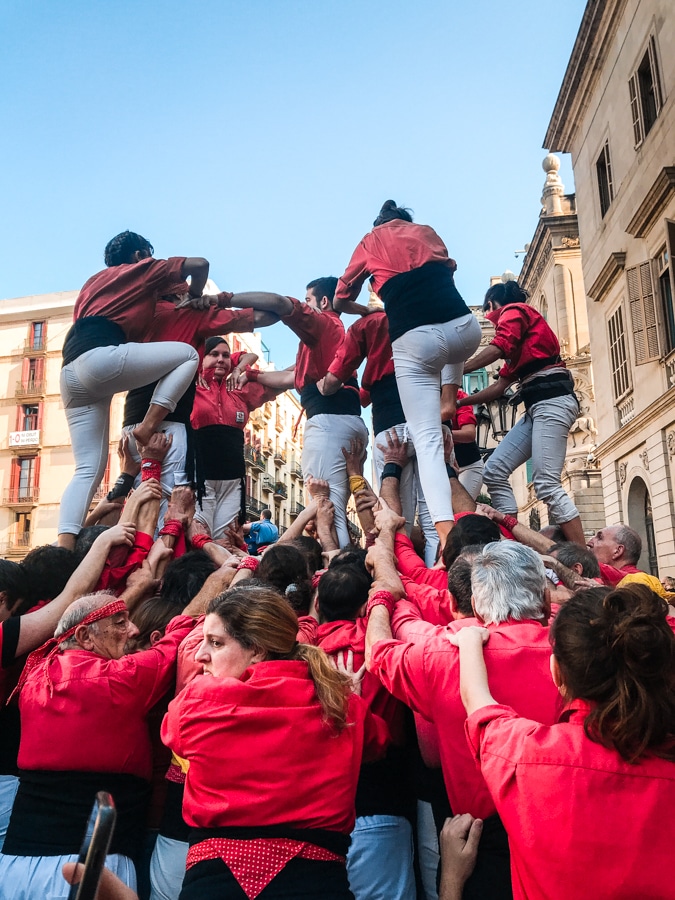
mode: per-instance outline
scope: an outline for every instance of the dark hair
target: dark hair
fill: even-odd
[[[87,526],[82,528],[77,536],[75,544],[74,551],[78,564],[83,560],[100,534],[107,530],[109,526],[100,525]]]
[[[402,220],[411,223],[413,220],[412,215],[412,211],[407,208],[397,206],[394,200],[387,200],[382,206],[377,218],[374,221],[373,228],[393,220]]]
[[[222,343],[226,344],[229,349],[229,344],[226,338],[219,336],[210,336],[205,340],[204,347],[204,351],[205,355],[209,353],[217,346]]]
[[[449,569],[464,547],[475,544],[482,546],[500,540],[501,533],[496,523],[485,516],[477,514],[469,514],[457,520],[447,539],[442,551],[442,556],[445,567]]]
[[[171,602],[167,602],[159,596],[155,596],[144,601],[129,614],[129,619],[139,630],[139,634],[130,640],[127,645],[129,653],[149,648],[150,644],[150,638],[153,632],[158,631],[163,635],[168,624],[174,617],[180,615],[183,607]]]
[[[21,564],[28,576],[31,605],[46,600],[51,600],[61,594],[78,564],[74,551],[65,548],[51,545],[43,545],[32,550],[23,560]]]
[[[464,616],[474,616],[472,600],[471,573],[474,559],[483,552],[483,545],[477,544],[464,546],[460,554],[452,564],[448,571],[448,589],[453,596],[457,610]]]
[[[492,303],[498,306],[503,306],[512,303],[526,303],[529,296],[528,292],[524,289],[515,280],[511,280],[504,283],[499,282],[491,286],[486,293],[483,305],[483,312],[488,311],[488,303]]]
[[[305,557],[300,550],[288,544],[274,544],[266,550],[256,571],[257,578],[275,588],[284,595],[297,614],[306,615],[309,611],[312,595],[311,577]]]
[[[560,526],[552,524],[550,524],[540,529],[539,533],[555,543],[562,543],[566,542],[565,534]]]
[[[324,276],[310,281],[306,286],[306,290],[311,290],[315,297],[319,303],[324,296],[329,300],[332,307],[334,297],[337,286],[338,279],[333,276]]]
[[[117,235],[107,243],[104,253],[104,259],[106,266],[110,267],[132,263],[134,255],[136,251],[141,251],[148,252],[151,257],[154,253],[154,248],[145,238],[140,235],[127,230]]]
[[[198,594],[208,577],[216,570],[217,566],[203,550],[193,550],[170,562],[165,571],[159,597],[166,602],[170,602],[178,606],[182,609]]]
[[[574,542],[569,542],[565,541],[554,545],[548,553],[555,554],[555,558],[563,565],[570,569],[576,564],[581,564],[582,568],[581,576],[588,578],[596,578],[600,577],[600,566],[594,554],[588,548]]]
[[[354,565],[347,564],[336,567],[330,567],[321,577],[318,588],[318,611],[320,623],[341,620],[355,620],[358,610],[368,601],[368,595],[371,585],[371,579],[366,570]]]
[[[286,543],[291,546],[296,547],[303,555],[307,563],[309,572],[313,573],[323,568],[323,558],[321,545],[316,539],[305,535],[302,535]]]
[[[30,586],[26,570],[18,563],[4,559],[0,559],[0,592],[6,594],[4,602],[7,608],[15,615],[23,614],[18,610],[27,602],[29,603],[24,612],[32,605],[30,601]],[[17,610],[13,611],[13,607],[19,600],[24,601]]]
[[[618,752],[626,761],[635,762],[648,752],[666,759],[675,760],[675,637],[666,619],[668,607],[661,598],[644,585],[633,584],[608,592],[601,588],[578,592],[561,607],[550,630],[553,652],[559,666],[568,698],[588,701],[592,707],[584,722],[584,729],[588,738]]]
[[[270,507],[263,509],[261,513],[262,517],[265,519],[271,520],[272,516],[272,513]]]
[[[624,547],[624,556],[627,563],[635,565],[639,561],[642,551],[642,541],[638,533],[633,529],[628,526],[621,525],[614,538],[616,542]]]
[[[244,648],[262,653],[267,660],[302,660],[306,662],[324,715],[324,720],[337,730],[342,730],[347,723],[347,714],[351,689],[350,679],[336,671],[327,655],[320,648],[298,643],[297,638],[298,622],[296,614],[277,592],[268,588],[256,588],[242,589],[236,587],[209,601],[206,612],[219,617],[228,634]]]
[[[332,569],[344,566],[353,566],[363,571],[372,580],[372,578],[366,567],[365,562],[367,555],[367,551],[359,547],[345,547],[338,552],[330,561],[328,568]]]

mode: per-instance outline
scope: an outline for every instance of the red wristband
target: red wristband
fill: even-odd
[[[141,482],[152,479],[161,480],[162,464],[159,460],[144,458],[141,462]]]
[[[392,615],[396,604],[396,599],[389,591],[383,590],[378,590],[369,597],[366,608],[366,615],[368,617],[373,607],[380,605],[385,606],[390,616]]]
[[[328,569],[324,568],[315,572],[312,578],[312,589],[315,590],[318,588],[320,580],[323,575]]]
[[[504,515],[501,523],[497,523],[504,525],[509,531],[513,531],[513,528],[519,524],[516,516],[508,514]]]
[[[175,537],[179,537],[183,530],[182,524],[176,520],[165,520],[162,528],[159,532],[159,536],[166,535]]]
[[[193,536],[190,540],[191,546],[195,549],[201,549],[208,543],[212,542],[214,540],[209,534],[199,533]]]
[[[260,557],[246,556],[242,560],[237,567],[237,570],[250,569],[248,570],[255,571],[260,563]]]
[[[261,370],[250,367],[248,364],[245,368],[246,378],[247,376],[248,381],[257,381]]]

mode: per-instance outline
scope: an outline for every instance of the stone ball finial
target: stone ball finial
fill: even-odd
[[[548,174],[551,172],[557,172],[560,168],[561,162],[559,158],[554,153],[549,153],[544,159],[542,163],[542,167],[544,171]]]
[[[516,275],[510,270],[506,270],[501,276],[501,280],[504,284],[510,281],[516,281],[517,279]]]

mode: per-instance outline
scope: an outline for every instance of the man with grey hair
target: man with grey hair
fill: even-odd
[[[77,599],[62,615],[53,638],[29,656],[17,688],[22,726],[18,759],[20,782],[0,861],[0,898],[23,899],[62,895],[61,866],[76,859],[96,793],[104,789],[115,798],[117,823],[106,865],[133,889],[137,885],[133,860],[141,846],[152,773],[152,752],[146,716],[173,683],[178,646],[194,626],[194,617],[203,611],[203,598],[196,598],[167,625],[165,636],[150,649],[125,656],[125,645],[138,631],[129,618],[125,602],[103,591]]]
[[[642,552],[642,541],[639,534],[634,529],[622,524],[603,527],[588,541],[587,546],[594,554],[600,565],[600,572],[603,582],[610,587],[615,587],[627,574],[638,574],[641,570],[636,567]]]
[[[366,660],[369,671],[377,674],[386,689],[436,726],[443,777],[453,814],[468,813],[484,821],[476,868],[464,888],[464,898],[510,898],[512,894],[507,836],[465,736],[466,716],[459,692],[459,650],[449,642],[447,635],[469,625],[486,626],[491,635],[485,649],[485,661],[496,698],[526,717],[550,725],[557,720],[561,705],[549,671],[548,607],[543,563],[535,551],[511,541],[487,544],[474,560],[471,581],[475,617],[462,618],[446,626],[429,626],[413,640],[396,640],[392,635],[390,615],[386,605],[374,605],[370,612],[366,641]],[[375,583],[391,583],[391,552],[383,536],[369,553],[369,563],[374,567]]]

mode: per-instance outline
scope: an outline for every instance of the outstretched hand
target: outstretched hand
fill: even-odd
[[[342,446],[342,453],[346,462],[346,468],[348,476],[363,474],[363,463],[365,456],[365,446],[363,441],[357,438],[351,438],[349,448]]]
[[[346,675],[350,679],[353,693],[361,695],[363,679],[366,671],[366,666],[365,662],[358,670],[354,671],[354,655],[352,649],[342,653],[338,653],[332,660],[335,667],[341,674]]]
[[[410,459],[409,454],[409,448],[407,440],[402,442],[394,429],[385,432],[385,436],[387,445],[377,444],[377,448],[384,454],[384,462],[398,464],[402,469],[407,465]]]
[[[374,519],[376,528],[379,532],[388,531],[394,532],[401,528],[405,527],[406,522],[405,518],[396,514],[388,505],[384,499],[380,496],[379,501],[379,509],[375,511]]]

